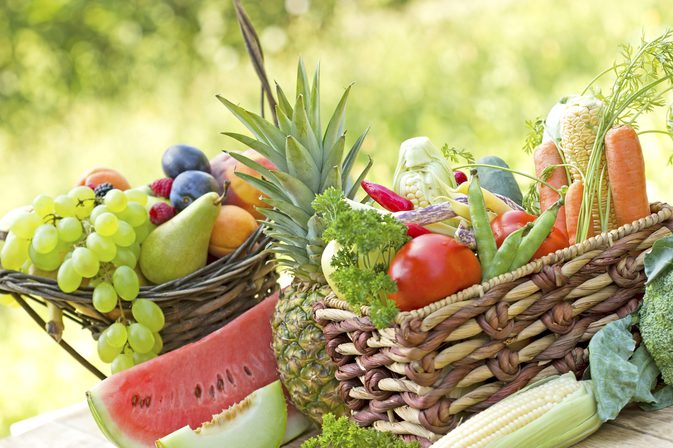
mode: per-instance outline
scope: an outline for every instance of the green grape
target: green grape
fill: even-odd
[[[94,225],[95,231],[102,236],[106,236],[106,237],[114,235],[118,229],[119,222],[118,218],[114,214],[109,212],[106,212],[99,215],[96,219]]]
[[[127,247],[131,245],[135,242],[136,237],[134,229],[131,225],[124,221],[119,221],[118,226],[117,232],[113,235],[113,239],[116,244],[123,247]]]
[[[136,299],[132,306],[132,312],[133,316],[138,323],[142,324],[148,328],[153,332],[158,332],[164,327],[165,321],[164,313],[156,303],[147,299]]]
[[[121,191],[117,189],[113,189],[108,192],[105,197],[104,203],[112,213],[119,213],[123,211],[127,208],[127,198],[125,194]]]
[[[54,199],[47,195],[41,194],[34,198],[32,203],[33,209],[39,217],[44,217],[54,213]]]
[[[114,374],[133,367],[134,365],[133,355],[130,353],[122,353],[117,355],[112,362],[111,366],[111,370],[112,374]]]
[[[24,239],[30,239],[33,235],[38,227],[42,223],[40,217],[35,213],[24,212],[19,214],[15,219],[10,228],[11,231],[18,237]]]
[[[85,202],[83,203],[79,203],[76,208],[75,211],[75,216],[80,219],[85,219],[90,216],[90,214],[92,211],[94,207],[94,203],[92,202]]]
[[[101,281],[94,289],[92,298],[94,307],[96,310],[102,313],[107,313],[113,310],[117,306],[118,298],[113,286],[108,281]]]
[[[116,347],[110,344],[106,337],[106,333],[104,331],[99,337],[97,343],[97,350],[99,357],[103,362],[108,363],[113,362],[114,359],[121,354],[122,347]]]
[[[137,260],[139,258],[141,250],[140,244],[137,242],[136,242],[129,247],[129,248],[135,256]]]
[[[150,352],[143,354],[137,353],[133,353],[133,358],[135,365],[138,365],[146,361],[148,361],[158,356],[157,355],[157,354],[150,351]]]
[[[134,202],[138,203],[144,207],[147,203],[148,197],[146,193],[137,189],[132,189],[124,191],[124,193],[128,202]]]
[[[54,200],[54,204],[55,214],[61,217],[75,216],[76,207],[77,201],[74,199],[66,195],[58,195]]]
[[[82,276],[76,272],[73,266],[73,259],[66,259],[60,267],[57,274],[57,282],[59,287],[63,292],[68,293],[75,291],[80,285],[82,280]]]
[[[119,247],[116,255],[112,262],[116,267],[123,266],[127,266],[133,269],[136,267],[137,262],[137,258],[133,252],[129,248]]]
[[[124,211],[120,214],[120,218],[132,225],[133,227],[137,227],[142,225],[149,221],[148,217],[149,217],[147,209],[143,206],[135,202],[131,202]]]
[[[17,235],[10,231],[0,252],[0,259],[4,269],[13,270],[17,271],[21,269],[24,263],[28,260],[30,241],[26,239],[20,238]]]
[[[50,224],[41,224],[36,230],[32,239],[32,246],[38,253],[45,254],[54,250],[58,244],[59,238],[57,228]]]
[[[155,343],[151,351],[153,353],[160,354],[163,348],[163,342],[162,338],[158,332],[153,333],[153,334],[155,341]]]
[[[126,344],[127,340],[127,329],[125,325],[119,322],[115,322],[109,327],[104,331],[108,344],[121,349]]]
[[[113,285],[119,296],[124,300],[131,301],[136,298],[139,292],[139,281],[137,275],[133,269],[127,266],[118,266],[113,274]]]
[[[81,223],[77,218],[71,217],[65,217],[58,222],[56,226],[60,240],[67,242],[75,242],[81,237],[83,232]]]
[[[85,278],[93,278],[98,272],[100,267],[99,260],[95,253],[90,249],[83,247],[78,247],[73,251],[72,260],[74,270],[80,275]]]
[[[105,237],[95,232],[87,236],[86,244],[87,248],[94,252],[101,262],[108,262],[113,260],[117,253],[117,247],[114,243],[111,238]]]
[[[128,343],[135,352],[142,354],[150,352],[155,343],[153,333],[145,326],[139,323],[132,323],[128,329]]]
[[[32,246],[29,249],[29,256],[35,266],[39,269],[45,271],[53,271],[59,268],[63,260],[66,246],[61,242],[54,250],[45,254],[38,253]]]
[[[99,216],[103,213],[109,212],[108,208],[103,204],[100,204],[95,207],[92,211],[89,217],[90,222],[94,223],[98,216]]]
[[[86,201],[95,202],[95,192],[90,188],[86,186],[79,186],[70,190],[67,195],[72,198],[79,202],[84,202]]]

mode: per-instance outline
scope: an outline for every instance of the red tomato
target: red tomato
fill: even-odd
[[[388,273],[397,284],[399,290],[390,296],[402,311],[407,311],[420,308],[481,281],[481,268],[476,256],[469,248],[459,243],[450,237],[438,234],[425,234],[417,237],[405,244],[395,256],[392,261]]]
[[[501,245],[508,235],[522,227],[528,223],[534,221],[536,217],[523,211],[512,210],[504,213],[496,217],[491,223],[491,227],[498,247],[502,246]],[[568,239],[564,232],[554,226],[551,233],[534,254],[533,259],[539,258],[543,256],[569,246]]]

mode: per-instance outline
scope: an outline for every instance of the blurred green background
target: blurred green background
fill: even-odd
[[[613,62],[623,42],[637,43],[642,33],[652,37],[673,22],[673,9],[663,1],[595,0],[591,1],[435,0],[278,0],[244,3],[261,36],[269,75],[292,91],[297,57],[302,54],[308,66],[321,62],[324,105],[332,108],[344,87],[354,80],[348,117],[351,139],[369,124],[372,128],[364,149],[375,158],[372,180],[390,183],[400,141],[418,135],[427,135],[439,146],[444,143],[468,149],[478,156],[496,152],[520,170],[532,171],[532,161],[521,149],[526,130],[524,120],[544,115],[560,96],[578,92],[591,78]],[[94,0],[3,0],[0,7],[0,215],[29,201],[40,192],[57,194],[70,188],[82,172],[99,165],[120,169],[133,184],[143,184],[161,176],[160,157],[165,148],[181,141],[201,148],[210,156],[237,147],[218,133],[224,130],[242,130],[214,97],[217,92],[253,110],[258,107],[259,85],[246,55],[230,3],[214,0],[137,0],[129,3]],[[84,392],[97,381],[52,341],[19,308],[0,305],[0,436],[6,435],[12,422],[84,399]],[[644,135],[651,199],[673,200],[673,190],[663,182],[672,168],[664,164],[673,150],[673,144],[665,135]],[[67,322],[66,338],[92,360],[95,348],[90,335]],[[664,115],[645,116],[643,128],[662,126]]]

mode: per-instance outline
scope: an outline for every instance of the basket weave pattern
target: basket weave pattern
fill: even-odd
[[[331,295],[315,306],[316,319],[323,327],[329,354],[338,366],[339,393],[352,412],[352,417],[360,424],[399,434],[408,439],[416,439],[427,445],[456,426],[461,418],[480,411],[524,387],[531,381],[570,371],[580,374],[586,368],[588,357],[586,347],[590,338],[603,326],[636,310],[642,298],[646,278],[642,268],[645,255],[657,239],[669,235],[673,227],[673,209],[668,205],[657,203],[652,205],[652,215],[579,244],[546,256],[516,270],[479,285],[473,286],[419,310],[399,314],[395,326],[377,331],[367,317],[367,307],[361,310],[363,316],[359,317],[342,301]]]
[[[274,292],[278,288],[275,263],[271,262],[272,254],[267,250],[270,240],[264,237],[261,227],[234,252],[213,262],[185,277],[164,284],[140,287],[139,297],[153,300],[163,309],[166,322],[160,333],[164,342],[163,352],[170,351],[197,340],[218,329]],[[119,316],[119,309],[104,315],[95,310],[92,303],[93,287],[83,287],[71,293],[62,292],[55,281],[18,272],[0,269],[0,292],[11,294],[36,322],[44,327],[45,323],[30,305],[52,303],[62,309],[65,317],[90,330],[95,338]],[[59,341],[60,345],[97,376],[105,376],[63,341]],[[130,316],[130,302],[122,302],[125,314]],[[167,263],[180,263],[180,260],[166,260]]]

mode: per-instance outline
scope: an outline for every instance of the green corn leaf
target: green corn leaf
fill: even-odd
[[[292,131],[292,123],[290,119],[279,106],[276,106],[276,113],[278,120],[279,124],[279,128],[284,135],[290,135]]]
[[[334,145],[339,137],[344,133],[345,109],[348,97],[352,84],[347,87],[338,104],[328,124],[323,140],[323,147],[330,148]]]
[[[308,149],[292,136],[288,136],[286,140],[286,153],[288,169],[287,171],[291,176],[295,177],[308,186],[310,190],[315,192],[319,187],[321,178],[320,171]]]
[[[308,108],[308,114],[312,129],[313,129],[316,136],[321,136],[320,107],[320,65],[317,64],[311,89],[310,104],[307,104]]]
[[[276,89],[278,100],[278,106],[283,112],[287,117],[291,117],[293,114],[293,109],[284,92],[278,83],[276,83]]]
[[[331,167],[338,166],[340,165],[343,157],[344,148],[345,144],[345,135],[342,135],[330,149],[325,154],[326,158],[322,166],[323,170],[321,180],[323,184],[328,175]]]
[[[342,169],[342,184],[346,185],[351,171],[361,148],[364,140],[369,131],[369,127],[368,126],[353,145],[347,155],[343,162]]]
[[[278,169],[287,170],[287,168],[284,153],[280,153],[265,143],[245,135],[231,132],[223,132],[222,134],[234,139],[253,149],[273,163]]]
[[[283,200],[288,202],[292,202],[292,200],[287,194],[284,190],[268,180],[258,178],[254,176],[244,173],[236,173],[236,175],[263,193],[269,196]]]
[[[297,99],[292,120],[292,130],[291,134],[296,137],[297,140],[308,149],[316,166],[320,165],[322,162],[322,150],[317,137],[311,128],[304,106],[305,97],[301,94]]]
[[[352,199],[354,198],[357,192],[361,185],[361,183],[366,177],[373,164],[373,161],[371,157],[368,157],[368,162],[366,166],[363,170],[360,175],[353,184],[349,190],[346,195],[347,198]]]
[[[323,192],[329,188],[333,187],[340,191],[342,190],[341,177],[341,172],[339,166],[335,164],[328,172],[327,176],[321,185],[320,192]]]
[[[276,209],[262,209],[260,212],[264,214],[268,219],[272,221],[283,225],[287,228],[291,230],[292,233],[297,234],[303,234],[307,232],[307,228],[301,226],[293,220],[287,215],[280,211]]]
[[[285,136],[272,124],[263,118],[236,105],[219,95],[217,95],[218,100],[224,104],[255,136],[255,137],[280,151],[284,150],[284,142]]]

